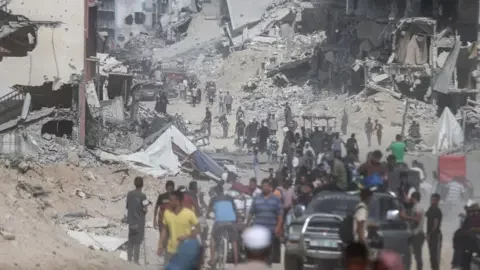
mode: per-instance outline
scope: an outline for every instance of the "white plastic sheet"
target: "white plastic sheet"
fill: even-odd
[[[450,110],[446,107],[443,112],[437,124],[436,131],[436,135],[435,144],[433,147],[433,152],[434,154],[442,152],[462,145],[464,141],[464,132],[461,126],[454,116]]]
[[[174,175],[180,172],[180,163],[178,158],[174,153],[172,148],[173,144],[180,148],[183,152],[189,155],[197,150],[196,146],[180,131],[172,124],[156,141],[145,150],[134,153],[133,154],[116,156],[102,151],[98,151],[97,154],[102,160],[111,160],[127,162],[131,167],[143,173],[157,177],[162,177],[168,174]]]
[[[173,153],[172,146],[172,139],[168,135],[164,133],[151,145],[144,151],[122,156],[123,160],[145,165],[147,167],[141,167],[137,166],[136,169],[149,174],[157,174],[151,169],[162,169],[166,171],[171,174],[177,174],[180,170],[180,164],[177,156]]]
[[[85,232],[73,231],[71,230],[67,232],[68,235],[87,247],[91,247],[96,250],[104,250],[112,252],[117,250],[121,246],[129,240],[123,238],[107,236],[98,235],[92,234]]]

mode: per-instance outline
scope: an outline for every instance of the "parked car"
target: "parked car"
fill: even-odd
[[[154,101],[156,100],[156,96],[159,92],[163,90],[163,84],[161,83],[150,83],[146,84],[142,84],[136,91],[136,99],[139,101]]]
[[[342,249],[345,245],[341,240],[339,233],[344,218],[353,212],[359,201],[359,192],[322,192],[316,195],[302,214],[295,214],[288,228],[284,254],[284,262],[285,270],[330,269],[342,268]],[[410,236],[407,223],[399,219],[399,211],[402,207],[395,195],[388,193],[375,193],[369,206],[369,221],[377,225],[376,231],[381,238],[383,248],[398,252],[403,258],[405,264],[410,263],[409,244],[408,240]]]

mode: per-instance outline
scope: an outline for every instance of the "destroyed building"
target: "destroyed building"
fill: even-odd
[[[129,51],[139,49],[138,44],[146,45],[144,39],[148,39],[148,43],[159,43],[153,37],[159,38],[171,44],[180,40],[187,29],[188,25],[192,18],[192,13],[200,10],[197,1],[191,0],[180,0],[172,1],[154,0],[138,1],[114,0],[101,0],[97,6],[95,14],[98,30],[98,52],[107,52],[122,49]],[[140,53],[138,56],[149,57]]]
[[[476,93],[476,80],[472,71],[476,70],[477,46],[478,1],[464,0],[442,2],[436,1],[423,1],[409,2],[407,7],[404,1],[383,1],[366,0],[357,2],[349,1],[327,1],[322,6],[325,17],[324,26],[328,40],[318,47],[316,54],[316,77],[325,84],[337,89],[348,89],[353,92],[359,92],[365,88],[375,91],[384,91],[397,97],[405,96],[429,102],[435,100],[438,104],[440,113],[446,105],[454,107],[459,105],[449,104],[452,93]]]

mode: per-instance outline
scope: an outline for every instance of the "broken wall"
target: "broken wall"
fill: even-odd
[[[43,108],[49,108],[53,107],[58,108],[72,108],[73,95],[75,86],[69,84],[65,84],[61,86],[58,90],[52,90],[53,84],[54,83],[48,82],[40,86],[23,86],[17,85],[16,88],[21,89],[22,92],[26,93],[30,93],[32,97],[30,110],[39,110]]]
[[[133,37],[138,35],[142,32],[146,32],[145,22],[147,18],[143,9],[142,1],[120,0],[115,0],[115,42],[119,47],[123,48],[126,43]]]
[[[50,0],[34,1],[12,0],[8,6],[14,14],[24,15],[32,21],[48,22],[55,21],[62,22],[56,27],[49,25],[39,26],[38,33],[38,42],[37,46],[27,57],[17,58],[5,58],[0,64],[0,81],[7,85],[21,84],[22,85],[41,85],[47,80],[53,81],[56,77],[61,81],[66,82],[70,81],[72,73],[80,74],[83,69],[84,47],[84,25],[84,2],[76,0]]]

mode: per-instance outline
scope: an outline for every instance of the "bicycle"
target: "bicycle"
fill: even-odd
[[[222,231],[218,239],[215,239],[216,249],[214,263],[212,266],[212,270],[224,270],[227,262],[228,252],[228,242],[229,244],[228,234],[227,230],[225,228],[221,228]]]

